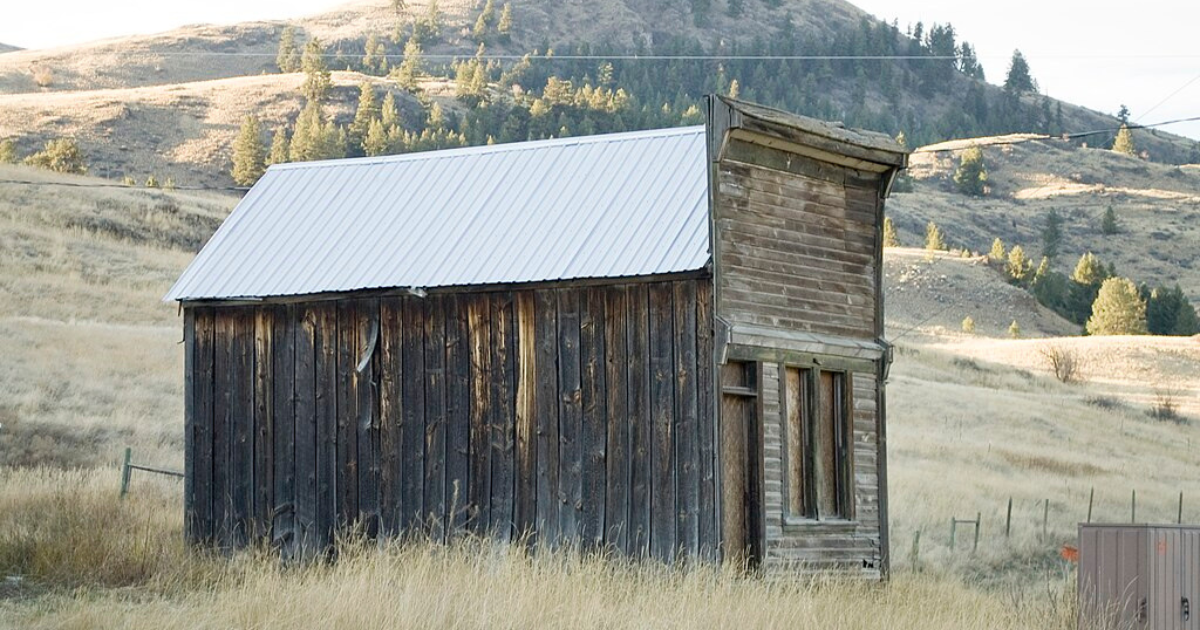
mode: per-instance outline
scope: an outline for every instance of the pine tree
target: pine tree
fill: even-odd
[[[896,229],[892,220],[890,217],[885,217],[883,227],[883,246],[886,248],[893,248],[901,246]]]
[[[411,92],[415,92],[418,87],[418,77],[421,73],[422,61],[422,49],[417,37],[413,36],[405,43],[402,62],[393,72],[393,77],[401,87]]]
[[[55,172],[69,174],[87,174],[86,159],[78,143],[72,138],[60,138],[48,141],[44,146],[43,150],[27,157],[24,161],[26,165],[47,169]]]
[[[379,118],[381,113],[373,86],[368,82],[364,81],[360,86],[360,95],[355,115],[350,130],[353,141],[357,144],[361,144],[365,138],[372,120]]]
[[[1176,315],[1175,326],[1170,334],[1176,336],[1190,336],[1200,334],[1200,317],[1197,312],[1188,299],[1184,297],[1179,306],[1179,310]]]
[[[233,165],[231,174],[234,181],[238,186],[253,186],[266,170],[266,155],[261,136],[261,128],[258,118],[253,115],[248,115],[243,122],[233,148]]]
[[[1109,275],[1101,260],[1090,252],[1086,252],[1080,259],[1077,264],[1071,277],[1072,281],[1078,284],[1098,287]]]
[[[365,155],[374,157],[375,156],[383,155],[389,152],[389,141],[387,132],[381,120],[377,119],[372,119],[369,124],[369,128],[363,140],[362,145]]]
[[[425,45],[433,43],[440,37],[442,22],[441,14],[437,0],[432,0],[427,8],[426,14],[415,21],[413,27],[413,37],[417,39],[420,44]]]
[[[1130,112],[1125,104],[1121,104],[1118,112],[1116,116],[1123,127],[1128,124],[1130,116]]]
[[[510,41],[513,24],[512,10],[510,3],[506,3],[503,8],[497,26],[497,30],[502,41],[506,42]]]
[[[1005,270],[1010,279],[1013,284],[1022,285],[1028,279],[1031,269],[1032,263],[1025,255],[1022,246],[1016,245],[1011,248],[1006,265]]]
[[[993,263],[1001,263],[1007,260],[1007,252],[1003,241],[998,237],[994,239],[994,240],[989,253],[989,260]]]
[[[302,111],[297,119],[291,140],[290,153],[290,160],[294,162],[312,161],[326,158],[326,126],[325,117],[319,102],[310,101]]]
[[[983,153],[980,147],[973,145],[963,151],[960,161],[960,164],[953,177],[955,183],[959,191],[965,194],[973,196],[983,196],[986,192],[986,184],[988,177],[986,166],[983,159]]]
[[[306,76],[301,88],[301,92],[309,102],[322,103],[332,86],[331,75],[324,58],[325,49],[317,38],[313,38],[306,44],[301,65]]]
[[[1047,216],[1045,225],[1042,234],[1043,255],[1049,258],[1057,258],[1062,242],[1063,235],[1062,230],[1062,226],[1063,220],[1056,210],[1051,209]]]
[[[1101,232],[1105,235],[1112,235],[1117,234],[1120,230],[1119,222],[1113,206],[1110,205],[1106,210],[1103,216],[1101,224]]]
[[[399,128],[400,124],[400,117],[393,93],[389,90],[384,97],[380,111],[381,121],[384,127],[389,131],[393,128]]]
[[[1036,85],[1031,75],[1029,66],[1022,53],[1017,49],[1013,54],[1009,67],[1004,86],[1005,91],[1017,95],[1036,91]]]
[[[1114,152],[1133,157],[1136,157],[1137,151],[1133,141],[1132,133],[1126,124],[1122,124],[1115,138],[1112,148]]]
[[[1013,319],[1008,329],[1008,334],[1010,338],[1015,339],[1019,339],[1022,335],[1022,331],[1017,321],[1018,320]]]
[[[160,186],[159,180],[157,178],[154,174],[150,174],[147,178],[144,184],[145,188],[159,188]]]
[[[931,251],[944,251],[948,249],[940,229],[934,222],[930,221],[927,225],[926,234],[925,249]]]
[[[963,332],[969,334],[974,334],[976,330],[975,322],[972,317],[966,316],[962,321],[961,327]]]
[[[17,152],[15,142],[10,138],[0,139],[0,164],[15,164],[19,162],[19,158]]]
[[[1147,334],[1146,305],[1133,282],[1125,278],[1113,277],[1105,280],[1092,307],[1092,314],[1085,325],[1089,335],[1136,335]]]
[[[268,165],[281,164],[289,161],[290,143],[286,126],[281,126],[274,132],[268,158]]]
[[[277,65],[281,72],[286,73],[297,72],[300,68],[300,55],[296,45],[295,36],[295,28],[291,26],[287,26],[282,30],[276,61]]]
[[[386,65],[386,48],[383,43],[373,31],[368,36],[364,48],[364,55],[362,60],[362,64],[366,73],[379,73]]]
[[[907,138],[904,132],[900,131],[895,138],[896,142],[903,148],[907,148]]]

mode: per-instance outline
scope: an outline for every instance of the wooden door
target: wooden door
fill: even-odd
[[[753,363],[731,362],[722,367],[721,411],[722,505],[722,536],[723,556],[725,562],[754,569],[761,563],[765,536],[763,515],[762,432],[757,366]]]

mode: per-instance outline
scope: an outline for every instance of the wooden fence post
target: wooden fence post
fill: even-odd
[[[131,470],[130,466],[131,462],[131,447],[125,447],[124,454],[121,477],[121,484],[119,498],[123,499],[126,495],[128,491],[130,480]]]
[[[1011,524],[1012,510],[1013,500],[1011,496],[1008,501],[1006,514],[1005,535],[1006,539],[1010,538],[1011,528]]]
[[[1179,495],[1177,524],[1182,525],[1183,507],[1183,492],[1181,491]]]
[[[975,523],[975,532],[973,548],[973,552],[977,550],[979,542],[980,537],[981,519],[981,512],[977,512],[977,517]]]
[[[919,562],[920,542],[920,530],[915,532],[913,541],[911,554],[912,558],[912,565],[915,572],[920,570]]]
[[[953,551],[955,547],[956,532],[956,528],[957,522],[956,518],[952,517],[951,521],[950,542],[950,550]]]
[[[1042,525],[1042,537],[1046,538],[1048,534],[1048,522],[1049,502],[1048,498],[1044,500],[1043,524]]]
[[[1131,523],[1136,523],[1136,490],[1132,490],[1131,499]]]

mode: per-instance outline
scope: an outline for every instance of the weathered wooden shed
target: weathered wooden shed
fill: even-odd
[[[191,540],[230,548],[268,537],[290,554],[326,549],[339,527],[358,526],[373,536],[417,532],[439,538],[467,530],[507,539],[528,535],[537,545],[599,547],[666,560],[695,557],[777,568],[798,566],[883,576],[888,563],[884,391],[890,353],[883,335],[881,265],[883,201],[907,154],[890,139],[724,98],[713,98],[703,127],[552,140],[409,155],[274,166],[244,198],[165,298],[180,301],[185,315],[186,531]]]

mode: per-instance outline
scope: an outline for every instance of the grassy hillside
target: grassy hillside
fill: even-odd
[[[1019,243],[1036,262],[1042,254],[1042,236],[1049,212],[1054,209],[1063,220],[1063,241],[1054,268],[1069,274],[1080,256],[1089,250],[1115,266],[1117,273],[1143,283],[1172,285],[1178,283],[1193,303],[1200,303],[1200,168],[1153,163],[1101,149],[1081,147],[1057,140],[1039,140],[1012,145],[986,145],[1000,139],[985,138],[965,140],[923,148],[913,155],[909,172],[915,183],[913,192],[895,194],[887,206],[905,244],[922,246],[927,221],[939,223],[951,244],[986,253],[997,236],[1010,246]],[[973,143],[983,145],[990,193],[981,199],[957,193],[952,178],[964,148]],[[1116,212],[1121,228],[1118,234],[1104,235],[1101,229],[1102,216],[1109,206]],[[1144,132],[1134,134],[1139,142]]]
[[[231,163],[231,146],[244,116],[254,113],[271,130],[296,117],[304,105],[298,89],[303,80],[303,74],[273,74],[241,77],[166,86],[39,93],[0,94],[0,137],[17,136],[20,151],[25,155],[38,149],[40,139],[66,135],[79,140],[94,175],[117,180],[129,175],[141,184],[152,173],[161,181],[170,176],[181,186],[231,187],[228,173]],[[360,83],[368,80],[386,87],[384,80],[351,72],[336,72],[332,76],[334,87],[327,109],[330,115],[346,120],[352,117]],[[413,99],[397,91],[402,110],[420,110]]]
[[[0,166],[0,357],[0,467],[17,465],[92,466],[116,461],[120,444],[131,444],[151,458],[178,461],[181,445],[180,325],[174,306],[160,303],[166,289],[233,206],[234,198],[209,194],[85,187],[105,182],[92,178],[55,175],[29,168]]]
[[[474,56],[479,43],[472,33],[482,2],[440,2],[440,35],[425,42],[421,93],[457,115],[447,123],[473,144],[562,135],[669,126],[693,122],[703,94],[729,91],[736,80],[741,97],[811,115],[930,141],[986,132],[1038,130],[1051,133],[1115,127],[1114,118],[1033,94],[1013,96],[956,70],[952,63],[918,59],[903,61],[758,60],[762,55],[933,55],[933,43],[919,42],[840,0],[747,1],[745,15],[730,18],[723,2],[554,2],[550,0],[513,0],[513,31],[501,37],[492,25],[486,40],[488,86],[483,96],[455,100],[453,59]],[[245,113],[261,111],[271,123],[294,121],[300,108],[299,79],[278,74],[275,57],[284,22],[254,22],[223,26],[192,26],[154,35],[117,38],[59,48],[10,52],[0,59],[0,137],[15,137],[25,155],[52,137],[77,136],[98,175],[143,177],[151,170],[170,172],[181,185],[229,185],[229,155],[236,124]],[[325,44],[331,69],[385,74],[362,66],[365,41],[377,36],[393,67],[401,62],[404,41],[428,12],[427,0],[414,0],[398,15],[387,0],[365,0],[288,23],[298,29],[299,44],[315,36]],[[544,95],[548,77],[622,90],[631,98],[619,111],[600,114],[585,106],[551,107],[550,120],[529,124],[532,99]],[[1195,142],[1167,134],[1144,133],[1138,143],[1155,161],[1179,163],[1199,156]],[[355,97],[348,87],[335,95],[332,112],[340,125],[350,122]],[[428,123],[420,112],[403,120],[407,130],[419,133]],[[706,54],[750,56],[724,61],[687,58]],[[343,87],[366,78],[347,71],[337,79]],[[380,77],[375,84],[399,92],[401,88]],[[601,66],[608,62],[610,79],[602,79]],[[536,52],[527,63],[516,58]]]
[[[0,54],[20,50],[22,50],[18,47],[6,44],[0,43]]]

